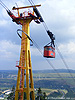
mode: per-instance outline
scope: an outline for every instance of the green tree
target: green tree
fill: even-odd
[[[15,98],[15,86],[13,86],[11,92],[7,98],[7,100],[14,100]]]
[[[42,91],[41,88],[38,88],[38,95],[42,95]]]
[[[73,90],[69,89],[71,90],[68,90],[68,93],[64,96],[66,97],[75,98],[75,94]]]
[[[46,100],[46,98],[47,96],[45,92],[44,91],[43,96],[44,100]]]
[[[46,97],[46,93],[44,92],[43,94],[41,88],[38,88],[37,92],[37,96],[36,100],[47,100],[45,99]]]

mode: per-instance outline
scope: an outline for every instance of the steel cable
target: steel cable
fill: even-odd
[[[57,46],[56,44],[57,53],[58,52],[62,60],[68,71],[70,75],[74,81],[75,83],[75,79],[74,79],[72,74],[70,73],[69,68],[61,53],[58,47]],[[54,70],[54,71],[58,71],[54,68],[53,64],[46,59],[46,60],[51,66]],[[46,31],[48,30],[48,28],[45,22],[43,22],[43,25]],[[36,43],[35,41],[36,46],[40,52],[41,53],[42,53],[40,49],[39,48],[39,47]],[[32,1],[28,0],[31,4],[32,6],[34,3],[32,0],[30,0]],[[62,79],[63,80],[64,80],[59,73],[57,73]],[[31,3],[31,2],[32,2],[33,3]]]
[[[68,65],[66,63],[60,51],[56,44],[56,45],[57,50],[62,60],[62,59],[68,71],[72,77],[74,79],[71,73],[70,73]],[[49,65],[54,69],[54,71],[56,71],[57,74],[61,77],[62,80],[64,81],[64,80],[59,73],[57,73],[57,71],[51,62],[50,63],[48,59],[45,60],[49,63]],[[0,3],[6,10],[9,10],[5,4],[0,0]],[[39,47],[37,44],[33,39],[34,43],[35,43],[35,45],[42,55],[42,54],[41,50],[39,49]],[[48,30],[48,28],[45,22],[43,24],[46,31]],[[32,0],[30,1],[30,0],[28,0],[30,2],[31,5],[35,4],[33,2]],[[67,83],[66,84],[68,85]],[[32,2],[31,1],[32,1]],[[74,81],[75,81],[75,80]]]
[[[45,59],[47,62],[56,73],[63,82],[68,86],[70,85],[66,82],[66,81],[57,71],[54,66],[49,60],[45,58]],[[34,39],[31,37],[31,38],[33,41],[33,43],[36,47],[42,56],[42,52],[40,48]],[[72,91],[74,93],[75,93],[71,88],[66,88]],[[72,76],[72,78],[73,78],[73,77]]]
[[[68,71],[71,77],[72,77],[74,81],[75,83],[75,79],[73,77],[72,73],[71,73],[67,64],[61,53],[61,52],[58,47],[56,43],[56,49],[60,56],[60,57],[62,60]]]
[[[62,55],[57,45],[56,46],[57,52],[58,52],[63,62],[71,76],[73,77],[69,70],[69,68],[67,64]],[[48,28],[45,22],[42,22],[44,27],[47,32]],[[27,0],[33,5],[34,4],[33,0],[29,1],[31,0]],[[74,79],[74,81],[75,81],[75,80]]]
[[[56,48],[58,53],[58,52],[66,68],[66,67],[70,75],[71,75],[72,78],[72,77],[75,83],[75,79],[73,78],[73,75],[71,73],[67,64],[66,61],[64,59],[57,45],[56,45]],[[42,22],[42,23],[46,31],[48,30],[48,28],[45,22]],[[33,5],[34,4],[33,1],[31,0]],[[29,0],[30,1],[30,0]]]
[[[0,0],[1,3],[0,4],[7,10],[9,10],[7,6]]]

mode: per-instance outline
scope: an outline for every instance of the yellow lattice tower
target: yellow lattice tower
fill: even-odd
[[[26,97],[27,99],[25,100],[30,100],[30,95],[31,93],[32,100],[35,100],[34,91],[34,85],[33,81],[32,68],[31,62],[30,47],[30,40],[27,38],[26,33],[29,37],[30,36],[29,27],[30,22],[34,19],[33,18],[29,16],[29,17],[23,18],[19,18],[17,19],[18,23],[20,21],[22,24],[22,31],[25,31],[23,32],[22,33],[21,44],[21,48],[20,59],[18,67],[17,65],[18,69],[18,73],[17,82],[15,94],[15,100],[24,100],[24,93],[26,93]],[[25,7],[13,8],[13,10],[16,10],[16,8],[18,12],[18,16],[20,16],[19,13],[19,9],[27,8],[34,7],[32,6],[29,6]],[[37,5],[35,6],[39,6],[41,5]]]

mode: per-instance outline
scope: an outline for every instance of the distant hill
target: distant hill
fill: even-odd
[[[33,70],[33,73],[75,73],[75,70],[69,69],[70,70],[66,69],[58,69],[52,70],[48,69],[50,70]]]
[[[70,89],[70,87],[74,89],[75,89],[75,79],[74,81],[75,77],[75,70],[69,69],[71,70],[63,69],[58,69],[54,70],[56,71],[52,70],[48,69],[50,70],[33,70],[33,75],[34,83],[34,87],[37,88],[41,87],[42,88],[57,89],[67,89],[69,87]],[[12,86],[16,86],[17,78],[18,70],[0,70],[0,88],[8,88],[6,87],[11,88]],[[68,73],[72,73],[72,75],[70,74]],[[57,74],[58,73],[60,74]]]
[[[47,70],[33,70],[33,73],[75,73],[75,70],[69,69],[70,70],[66,69],[58,69],[52,70],[54,69],[49,69]],[[18,70],[0,70],[0,74],[3,73],[15,74],[18,73]]]

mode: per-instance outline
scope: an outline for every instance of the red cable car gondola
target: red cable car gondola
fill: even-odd
[[[55,58],[55,46],[54,42],[55,38],[54,34],[52,34],[52,31],[51,33],[48,29],[47,32],[51,40],[51,42],[46,45],[45,47],[44,45],[44,57],[49,58]]]
[[[45,47],[44,45],[44,57],[49,58],[55,58],[55,48],[50,45],[51,46],[46,45]]]

